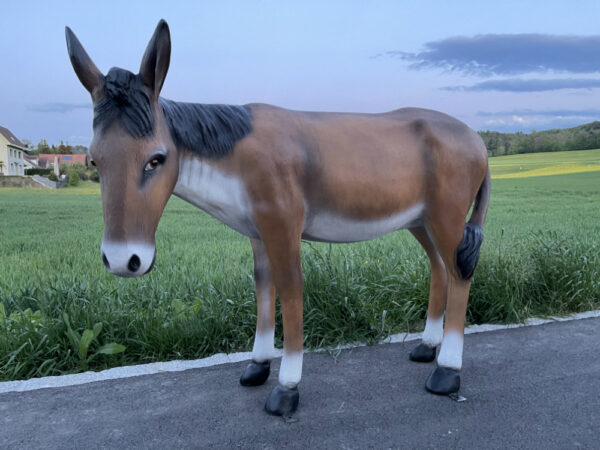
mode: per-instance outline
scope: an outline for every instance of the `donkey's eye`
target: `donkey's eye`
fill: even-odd
[[[144,169],[145,172],[148,173],[155,171],[159,166],[163,164],[165,160],[165,156],[163,155],[157,155],[148,161]]]
[[[155,158],[153,159],[147,163],[145,170],[148,171],[152,171],[156,169],[159,165],[160,164],[157,158]]]

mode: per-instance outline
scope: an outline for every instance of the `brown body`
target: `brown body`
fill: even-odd
[[[487,173],[487,151],[479,136],[460,121],[438,112],[414,108],[407,108],[381,114],[357,114],[298,112],[266,105],[249,105],[253,119],[253,133],[237,144],[231,157],[214,162],[206,161],[243,180],[251,191],[254,201],[266,200],[269,204],[276,204],[281,195],[290,195],[299,201],[298,208],[305,208],[305,221],[310,222],[312,213],[325,210],[353,219],[366,221],[380,219],[402,212],[419,202],[424,202],[426,206],[420,224],[443,202],[446,207],[457,208],[463,225],[468,210]]]
[[[210,157],[181,143],[158,98],[169,64],[170,42],[167,24],[161,21],[144,55],[139,75],[116,73],[139,85],[140,93],[148,97],[154,128],[140,139],[124,118],[104,127],[96,124],[90,155],[101,173],[105,226],[102,257],[111,272],[124,276],[138,276],[150,270],[154,257],[154,234],[164,206],[172,193],[189,201],[250,238],[254,255],[257,300],[257,331],[252,362],[242,377],[242,384],[253,385],[265,382],[273,348],[275,293],[279,294],[283,316],[284,352],[279,376],[280,386],[273,391],[266,405],[268,412],[287,415],[296,408],[298,396],[296,388],[301,376],[303,339],[302,304],[301,239],[348,243],[373,238],[397,229],[408,228],[426,250],[431,262],[431,281],[428,317],[423,342],[410,357],[417,361],[431,360],[431,351],[441,344],[438,366],[426,386],[436,394],[456,391],[457,374],[438,370],[459,370],[461,365],[463,328],[471,276],[477,260],[489,195],[489,176],[486,150],[479,136],[458,120],[435,111],[407,108],[381,114],[363,114],[298,112],[261,104],[246,105],[252,125],[225,154]],[[91,94],[97,111],[115,83],[100,73],[70,30],[66,31],[72,63],[79,78]],[[468,211],[475,200],[471,221],[465,226]]]

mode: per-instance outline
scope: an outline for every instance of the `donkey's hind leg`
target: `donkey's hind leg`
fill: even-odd
[[[428,224],[427,229],[446,266],[448,282],[448,292],[446,305],[444,331],[440,350],[437,360],[438,367],[432,372],[426,384],[426,389],[433,393],[443,395],[458,391],[460,387],[460,379],[459,372],[462,366],[462,359],[464,336],[464,328],[467,305],[471,283],[471,278],[476,264],[480,246],[483,238],[480,226],[470,223],[464,224],[464,216],[458,207],[454,211],[451,207],[443,217],[439,217]]]
[[[424,227],[410,229],[411,232],[425,250],[430,260],[430,270],[431,274],[430,281],[429,302],[428,307],[426,324],[421,343],[412,350],[409,357],[411,361],[422,362],[430,362],[434,360],[436,356],[436,348],[442,343],[443,329],[443,316],[446,303],[447,289],[447,276],[445,264],[436,248],[427,231]]]
[[[247,366],[240,379],[240,383],[244,386],[256,386],[264,384],[270,375],[270,362],[274,355],[274,321],[275,299],[275,287],[271,277],[268,259],[262,241],[255,239],[250,239],[254,255],[254,273],[257,301],[257,323],[251,363]]]
[[[427,390],[435,394],[446,395],[458,391],[460,387],[460,379],[459,372],[462,366],[462,358],[464,338],[464,324],[471,281],[462,279],[453,274],[449,274],[449,286],[443,340],[437,360],[437,367],[430,375],[426,383]]]

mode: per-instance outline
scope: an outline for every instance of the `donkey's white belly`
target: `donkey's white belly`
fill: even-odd
[[[372,220],[359,220],[342,216],[326,211],[321,211],[307,216],[303,232],[303,238],[310,240],[341,243],[348,242],[355,242],[369,240],[378,237],[396,230],[403,229],[413,226],[417,223],[420,218],[423,211],[423,203],[418,203],[404,211],[384,218]]]
[[[191,156],[180,160],[179,178],[174,190],[174,194],[196,206],[235,230],[247,236],[254,237],[259,236],[252,220],[252,210],[250,201],[243,183],[235,177],[227,175],[211,166]]]
[[[196,206],[235,230],[249,237],[259,237],[252,216],[252,206],[244,184],[237,178],[224,173],[191,156],[180,160],[179,178],[174,190],[174,194]],[[360,220],[346,217],[324,210],[308,214],[305,219],[302,237],[309,240],[332,242],[354,242],[372,239],[394,231],[412,226],[419,220],[423,211],[423,203],[418,203],[404,211],[387,217],[374,220]]]

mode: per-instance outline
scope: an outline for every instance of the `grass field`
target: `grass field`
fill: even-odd
[[[157,266],[149,275],[136,279],[120,279],[107,273],[98,254],[103,228],[98,184],[82,183],[81,187],[58,190],[0,189],[0,379],[9,380],[177,358],[196,358],[216,353],[251,349],[255,320],[255,300],[252,276],[252,255],[247,239],[175,197],[170,200],[157,231]],[[591,168],[600,167],[600,150],[509,156],[490,160],[493,177],[491,202],[480,263],[474,278],[468,314],[468,323],[521,321],[530,316],[560,314],[600,308],[600,172]],[[422,330],[426,309],[429,277],[427,257],[408,232],[398,232],[370,242],[349,245],[303,244],[306,346],[313,347],[359,341],[374,342],[394,332]],[[587,168],[574,173],[572,167]]]

